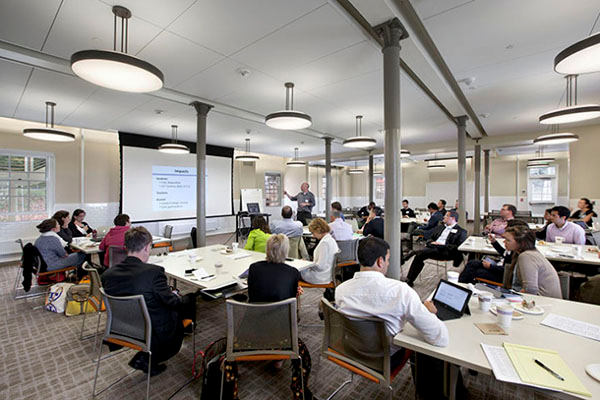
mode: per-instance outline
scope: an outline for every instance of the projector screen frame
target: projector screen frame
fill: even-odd
[[[159,146],[170,139],[162,138],[127,132],[118,131],[119,139],[120,170],[119,199],[119,214],[123,213],[123,146],[151,149],[157,150]],[[234,210],[233,192],[234,156],[234,149],[222,146],[212,145],[206,144],[206,155],[219,157],[230,158],[231,162],[231,177],[230,181],[232,197],[231,200],[231,214],[212,215],[205,218],[219,218],[233,216],[235,215]],[[132,220],[131,223],[146,223],[166,221],[175,221],[195,219],[195,217],[184,217],[180,218],[157,219],[143,220]],[[196,142],[191,142],[178,140],[178,142],[187,146],[190,150],[190,154],[196,154]]]

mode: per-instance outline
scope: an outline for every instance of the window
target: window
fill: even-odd
[[[554,166],[539,166],[537,167],[529,167],[529,176],[533,178],[534,177],[555,177],[556,175],[556,167]]]
[[[548,179],[536,179],[531,181],[531,202],[542,202],[553,203],[553,190],[552,180]]]
[[[374,177],[375,185],[375,199],[382,199],[382,201],[385,197],[385,177],[383,176],[376,176]]]
[[[48,218],[49,202],[49,157],[23,154],[0,152],[0,222],[38,221]]]
[[[555,164],[550,166],[537,166],[528,168],[528,195],[530,205],[541,204],[555,204],[557,201],[557,171],[558,167]]]
[[[281,206],[281,173],[270,173],[266,172],[265,175],[265,179],[264,183],[265,187],[265,207],[277,207]]]
[[[326,181],[326,176],[322,176],[321,181],[321,197],[322,199],[326,199],[326,188],[327,190]],[[333,182],[333,179],[332,180]]]

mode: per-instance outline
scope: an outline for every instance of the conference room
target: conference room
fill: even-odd
[[[384,0],[222,1],[5,0],[0,6],[0,217],[0,302],[4,318],[1,398],[230,399],[431,398],[600,398],[600,182],[596,178],[600,140],[600,7],[597,1]]]

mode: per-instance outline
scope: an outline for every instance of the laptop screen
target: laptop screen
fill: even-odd
[[[258,213],[260,212],[260,208],[258,203],[247,203],[247,206],[248,212],[253,213]]]
[[[463,310],[465,303],[469,297],[469,291],[453,285],[443,280],[440,282],[434,297],[434,301],[435,300],[444,304],[459,312]]]

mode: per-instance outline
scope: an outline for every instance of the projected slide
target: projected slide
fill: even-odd
[[[152,187],[153,191],[152,206],[153,211],[188,210],[195,210],[196,202],[196,168],[187,168],[167,166],[152,166]]]
[[[161,153],[156,149],[122,146],[122,209],[124,213],[128,214],[133,222],[196,218],[196,185],[197,175],[195,154],[176,155]],[[213,216],[232,215],[232,157],[206,155],[206,216]]]

